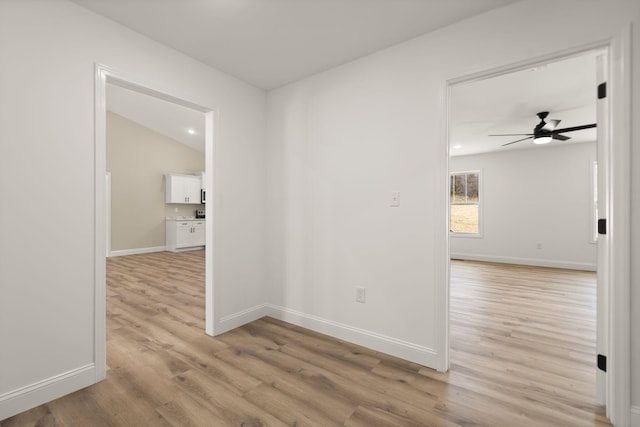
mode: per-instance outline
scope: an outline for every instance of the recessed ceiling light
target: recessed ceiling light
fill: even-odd
[[[455,149],[459,149],[463,147],[460,145],[454,145],[453,148]]]
[[[194,129],[190,128],[188,130],[187,128],[187,133],[191,134],[192,135],[193,135],[197,132]]]

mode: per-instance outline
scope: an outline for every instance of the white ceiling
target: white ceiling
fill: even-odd
[[[419,35],[517,0],[154,0],[71,0],[76,3],[252,84],[267,90],[330,68]],[[458,85],[452,87],[451,146],[462,146],[452,150],[452,156],[500,150],[514,150],[531,147],[531,140],[505,147],[500,146],[518,138],[486,136],[499,133],[530,133],[538,121],[537,112],[550,111],[549,119],[561,119],[560,128],[595,122],[595,53],[487,79]],[[106,103],[110,110],[200,151],[204,151],[203,113],[109,84]],[[595,141],[595,129],[566,134],[573,139],[562,143]],[[195,136],[185,132],[189,127],[196,130]]]
[[[269,90],[350,61],[357,58],[517,0],[179,0],[71,0],[76,3],[203,62],[258,87]]]
[[[535,147],[531,139],[504,147],[501,145],[524,137],[501,136],[489,137],[490,134],[532,133],[534,128],[540,121],[536,114],[543,111],[551,112],[547,119],[561,119],[558,128],[572,127],[596,122],[596,52],[591,52],[583,55],[479,81],[452,86],[451,95],[450,142],[452,155],[466,155],[501,150],[514,150]],[[563,142],[553,141],[543,147],[548,147],[560,144],[596,141],[596,129],[588,129],[564,134],[572,139]]]
[[[204,113],[194,110],[148,95],[111,84],[107,84],[106,93],[106,106],[108,110],[135,122],[143,126],[201,152],[205,152],[204,133]],[[189,133],[190,128],[194,133]]]
[[[450,139],[451,152],[453,156],[474,154],[504,150],[518,150],[535,146],[531,140],[524,141],[505,147],[501,145],[521,138],[516,136],[490,137],[490,134],[530,133],[539,120],[536,114],[541,111],[550,111],[548,119],[562,120],[558,128],[570,127],[596,122],[596,51],[579,56],[491,78],[453,86],[451,94]],[[107,88],[107,109],[204,153],[204,117],[203,113],[108,83]],[[554,145],[596,141],[596,128],[564,134],[571,140],[560,142],[556,141],[541,147],[550,147]],[[187,129],[193,129],[195,134],[189,134]]]

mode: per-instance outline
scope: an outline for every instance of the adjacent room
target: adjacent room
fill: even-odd
[[[107,248],[106,276],[107,280],[107,343],[123,343],[122,335],[131,333],[130,327],[143,321],[162,324],[173,322],[202,334],[205,329],[205,263],[206,229],[205,206],[206,199],[205,146],[204,113],[135,90],[108,83],[106,90]],[[114,352],[122,351],[122,345],[110,345]]]
[[[174,252],[204,248],[205,194],[205,158],[204,113],[148,95],[109,83],[106,95],[107,110],[106,125],[106,164],[109,187],[107,214],[110,218],[107,256],[118,256],[157,252],[168,250]],[[188,228],[184,236],[180,232],[181,241],[176,241],[176,230],[183,225]],[[196,221],[181,225],[180,221]]]
[[[544,400],[546,392],[560,388],[575,406],[596,405],[596,371],[593,364],[596,359],[597,257],[597,134],[596,129],[597,67],[604,52],[589,52],[499,75],[455,84],[451,91],[450,146],[450,186],[451,318],[451,371],[471,372],[474,377],[497,378],[513,396],[531,388],[541,391],[539,398]],[[568,412],[565,424],[577,423]],[[504,378],[507,369],[517,373]]]
[[[1,0],[0,5],[0,194],[8,205],[0,211],[0,425],[178,426],[287,425],[332,426],[640,426],[640,333],[639,263],[633,262],[640,243],[640,228],[632,226],[640,199],[639,123],[632,114],[640,101],[640,3],[636,0],[455,0],[227,1]]]

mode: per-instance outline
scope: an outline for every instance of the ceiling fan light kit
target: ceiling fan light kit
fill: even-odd
[[[546,144],[552,141],[554,139],[550,136],[541,136],[539,137],[535,137],[533,140],[534,144],[539,144],[537,145]]]
[[[546,144],[554,140],[563,141],[570,139],[568,136],[562,135],[562,133],[570,132],[597,127],[596,123],[560,129],[556,129],[561,120],[550,120],[546,123],[545,119],[550,113],[545,111],[537,113],[537,115],[540,119],[540,123],[535,126],[533,133],[523,134],[506,134],[488,135],[491,136],[524,136],[526,137],[501,145],[506,146],[530,139],[532,139],[534,143],[539,145]]]

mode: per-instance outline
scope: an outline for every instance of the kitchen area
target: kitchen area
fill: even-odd
[[[193,215],[166,216],[165,221],[165,242],[166,250],[174,252],[202,249],[205,245],[206,239],[205,235],[206,225],[204,204],[206,203],[205,172],[194,175],[190,175],[170,173],[165,174],[165,204],[170,205],[193,205],[194,209]],[[175,211],[178,212],[178,207],[174,207]]]
[[[173,253],[204,248],[206,223],[205,214],[206,192],[205,186],[204,117],[202,113],[126,89],[107,85],[107,168],[108,210],[107,253],[109,257],[169,251]]]

